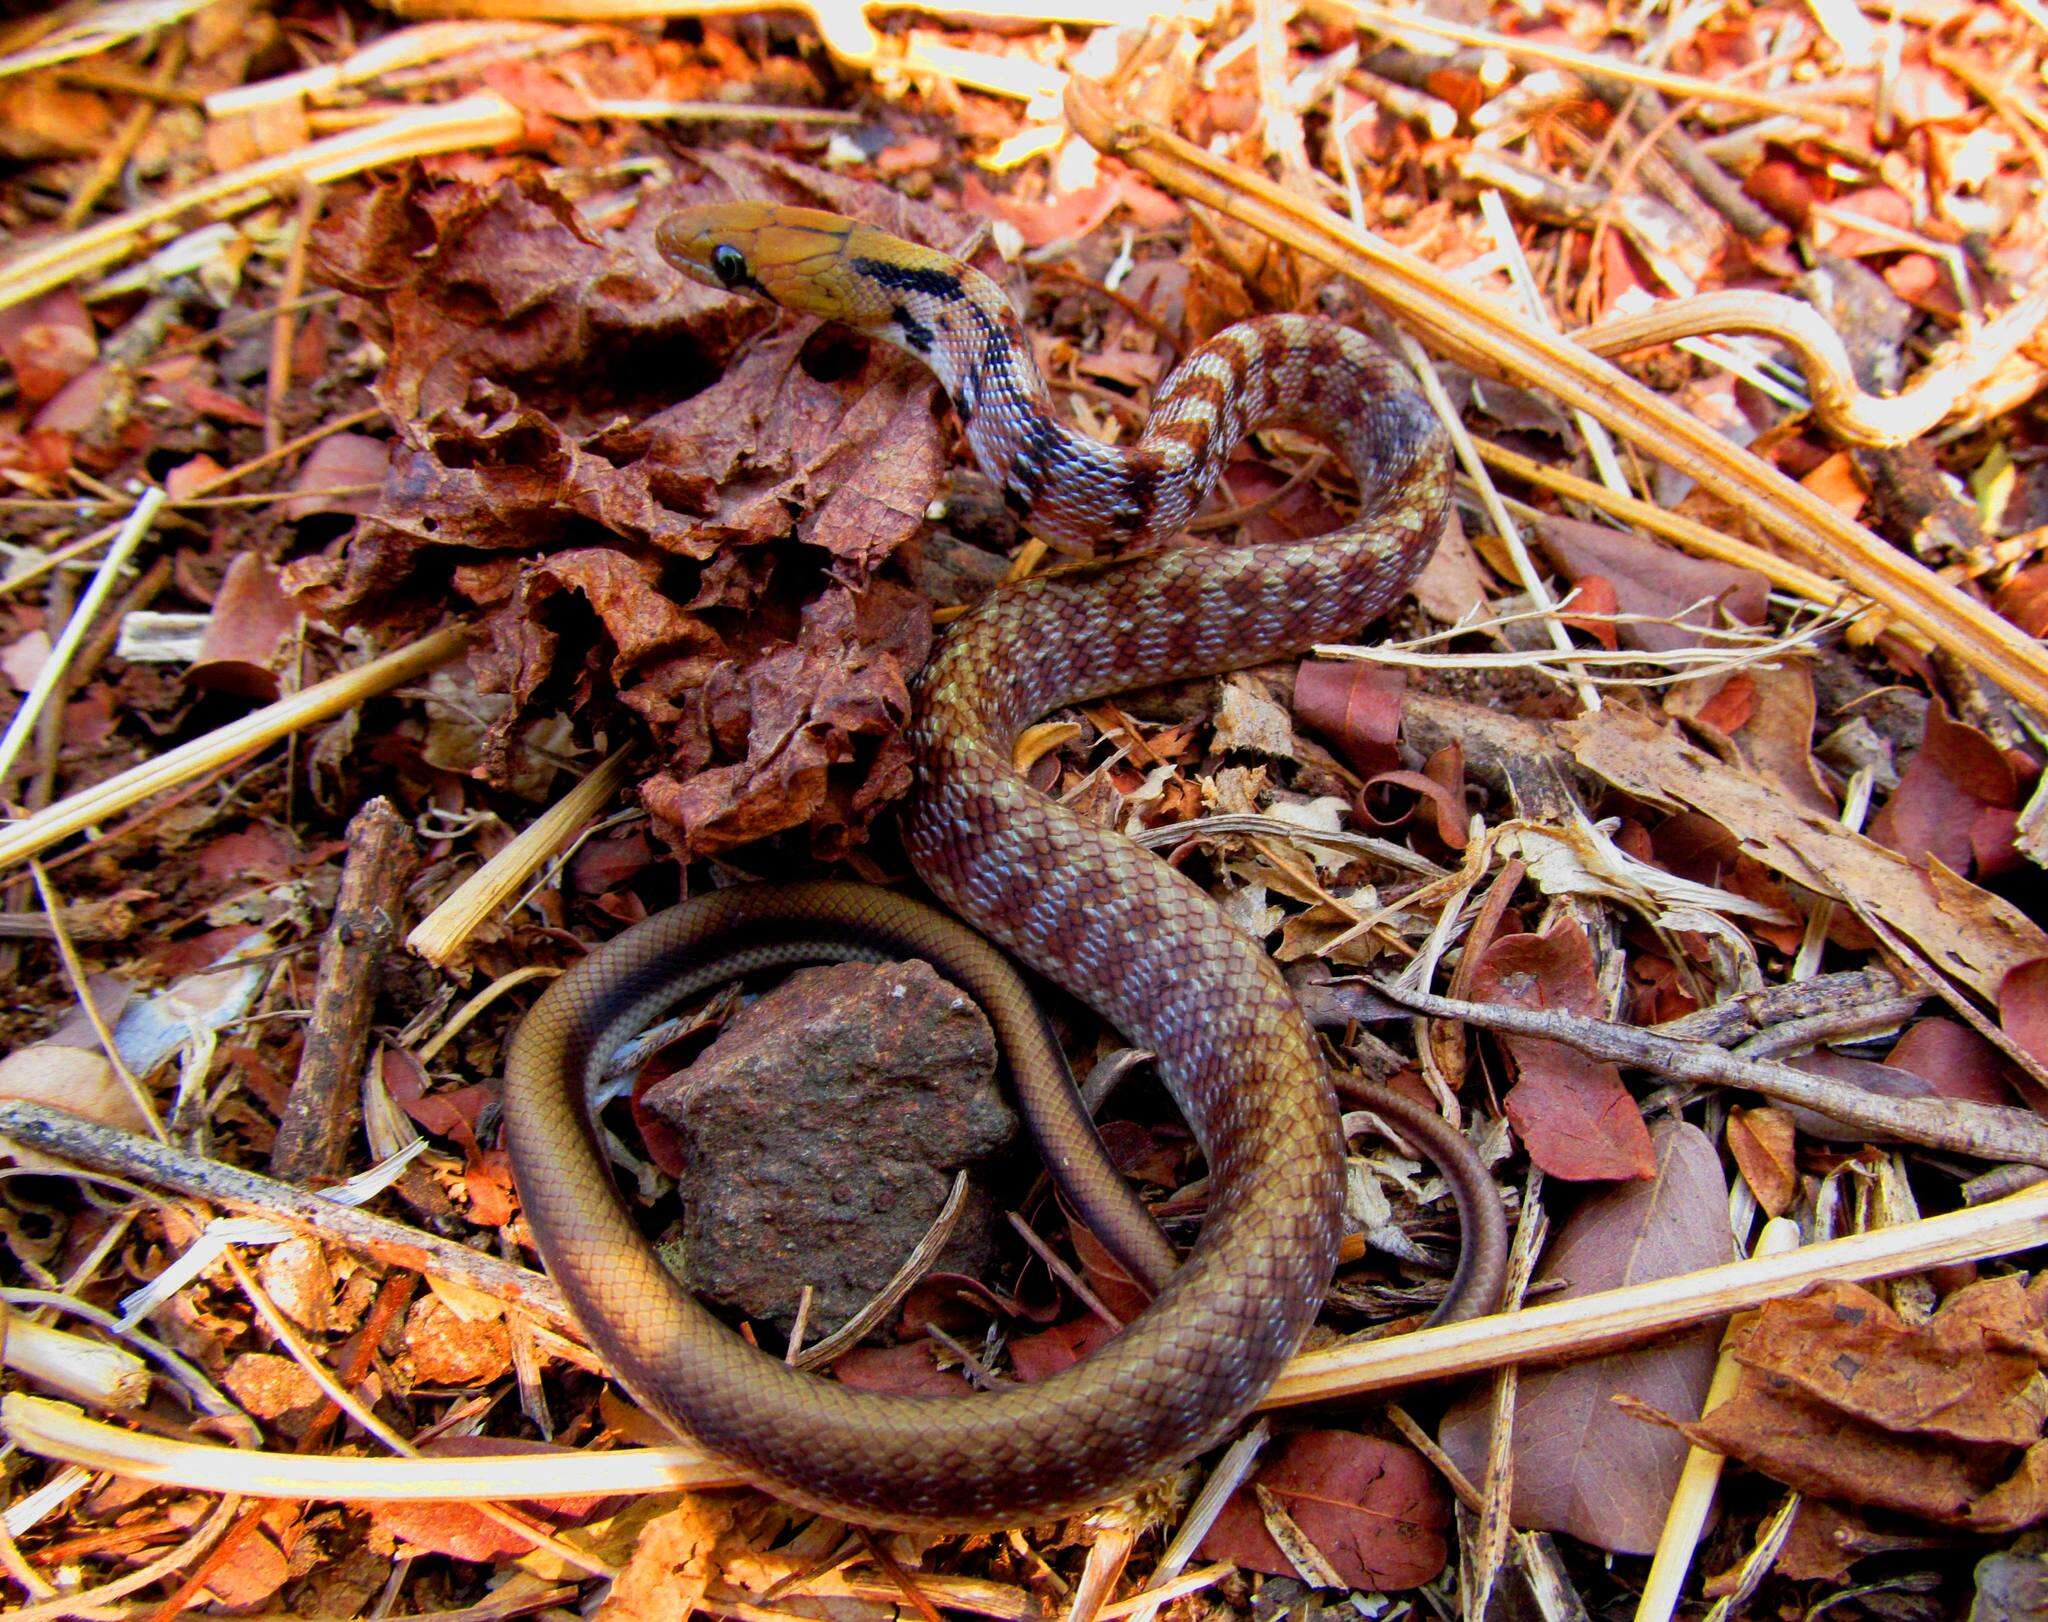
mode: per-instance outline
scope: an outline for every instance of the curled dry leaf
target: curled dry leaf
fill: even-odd
[[[1404,1445],[1351,1432],[1313,1429],[1290,1436],[1247,1484],[1231,1496],[1200,1546],[1202,1559],[1223,1560],[1279,1576],[1297,1576],[1300,1568],[1273,1538],[1261,1513],[1256,1488],[1271,1496],[1318,1555],[1322,1566],[1348,1587],[1367,1591],[1408,1589],[1432,1581],[1444,1568],[1450,1511],[1448,1490],[1421,1454]]]
[[[1796,1130],[1792,1116],[1782,1109],[1768,1106],[1750,1109],[1738,1108],[1731,1110],[1727,1125],[1727,1139],[1731,1153],[1758,1203],[1770,1216],[1776,1217],[1788,1210],[1799,1192],[1799,1175],[1795,1156]]]
[[[1715,1360],[1717,1331],[1712,1327],[1652,1346],[1546,1370],[1523,1371],[1515,1408],[1512,1519],[1520,1527],[1564,1532],[1613,1552],[1647,1554],[1656,1544],[1687,1451],[1680,1438],[1631,1417],[1612,1400],[1624,1393],[1669,1413],[1698,1413],[1705,1398]],[[1563,1223],[1538,1279],[1564,1285],[1545,1301],[1567,1300],[1712,1266],[1731,1260],[1726,1186],[1713,1143],[1689,1123],[1672,1122],[1655,1132],[1656,1175],[1591,1197]],[[1445,1417],[1439,1441],[1466,1474],[1476,1480],[1484,1467],[1490,1426],[1490,1397],[1484,1391],[1459,1398]]]
[[[292,648],[301,617],[298,605],[281,590],[281,572],[258,553],[246,552],[235,557],[223,580],[188,675],[195,686],[264,702],[275,700],[281,689],[281,669]]]
[[[1427,808],[1436,838],[1452,851],[1462,851],[1469,843],[1469,817],[1461,746],[1454,742],[1435,752],[1420,773],[1405,770],[1382,772],[1369,780],[1359,798],[1364,814],[1381,827],[1395,827]],[[1399,807],[1384,816],[1377,814],[1376,807],[1383,804]],[[1405,795],[1415,796],[1406,806],[1398,805]]]
[[[1348,764],[1365,776],[1394,768],[1399,762],[1397,745],[1407,673],[1401,669],[1346,661],[1310,659],[1298,666],[1292,700],[1294,711],[1302,721],[1322,733]]]
[[[1504,1110],[1538,1166],[1549,1174],[1574,1181],[1652,1176],[1656,1164],[1648,1131],[1617,1067],[1557,1042],[1518,1036],[1501,1038],[1518,1078],[1504,1100]],[[1590,942],[1577,919],[1561,914],[1543,933],[1500,936],[1488,946],[1473,984],[1474,999],[1536,1010],[1548,1009],[1596,1017],[1607,1016],[1595,982]]]
[[[745,194],[829,206],[950,247],[968,235],[965,224],[887,193],[761,155],[706,155],[677,186],[646,196],[621,226],[598,230],[541,180],[391,184],[335,212],[317,233],[317,261],[390,353],[376,392],[403,435],[378,502],[344,544],[292,566],[288,581],[318,613],[342,623],[416,616],[455,595],[483,612],[487,642],[472,656],[483,685],[513,698],[482,755],[487,778],[512,780],[517,730],[542,703],[577,710],[620,699],[642,716],[661,752],[646,798],[667,836],[695,854],[720,850],[807,824],[817,853],[835,858],[862,840],[875,813],[909,786],[900,728],[929,633],[922,600],[872,580],[871,572],[920,531],[946,471],[932,377],[908,359],[810,323],[782,324],[764,305],[696,286],[659,257],[653,229],[675,206]]]
[[[1909,1323],[1871,1291],[1847,1282],[1826,1282],[1792,1300],[1769,1303],[1730,1344],[1743,1372],[1736,1390],[1685,1434],[1807,1493],[1990,1533],[2027,1525],[2048,1513],[2048,1443],[2041,1438],[2048,1407],[2048,1287],[2009,1275],[1965,1286],[1946,1298],[1926,1323]]]

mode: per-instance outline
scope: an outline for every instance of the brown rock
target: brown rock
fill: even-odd
[[[790,1328],[804,1284],[813,1286],[810,1336],[829,1333],[885,1285],[940,1211],[957,1169],[982,1161],[1013,1139],[1017,1122],[996,1087],[994,1038],[979,1007],[923,963],[848,964],[802,970],[743,1010],[694,1064],[650,1089],[642,1102],[677,1128],[683,1158],[681,1252],[691,1286],[755,1320]],[[974,1273],[987,1264],[993,1241],[993,1211],[985,1194],[973,1188],[938,1268]]]

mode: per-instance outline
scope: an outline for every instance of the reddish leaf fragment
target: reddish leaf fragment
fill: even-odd
[[[1694,558],[1670,548],[1596,525],[1549,515],[1537,521],[1538,534],[1546,554],[1573,582],[1595,575],[1607,582],[1622,613],[1676,620],[1677,624],[1635,623],[1618,627],[1621,640],[1629,646],[1656,651],[1695,646],[1701,641],[1696,629],[1724,623],[1730,618],[1749,624],[1763,624],[1769,585],[1761,574],[1712,561]]]
[[[1767,1106],[1753,1109],[1732,1109],[1726,1128],[1730,1150],[1759,1205],[1771,1216],[1779,1216],[1789,1209],[1800,1188],[1795,1154],[1796,1130],[1792,1117],[1784,1111]]]
[[[899,1395],[945,1398],[966,1395],[970,1388],[958,1369],[941,1370],[936,1364],[934,1347],[927,1341],[886,1348],[857,1347],[831,1364],[834,1375],[841,1383],[853,1388]]]
[[[1774,1562],[1773,1572],[1796,1582],[1825,1581],[1838,1583],[1848,1579],[1852,1562],[1865,1552],[1856,1545],[1869,1534],[1869,1526],[1858,1516],[1822,1501],[1802,1500],[1797,1510],[1793,1526]]]
[[[1935,1096],[2006,1106],[2017,1101],[2006,1079],[2007,1061],[1990,1041],[1954,1018],[1932,1017],[1917,1021],[1899,1039],[1883,1062],[1887,1067],[1918,1076],[1930,1085]]]
[[[342,433],[329,436],[313,448],[291,485],[296,494],[282,506],[285,517],[295,522],[319,514],[361,514],[371,511],[377,502],[377,490],[390,468],[392,443],[360,433]]]
[[[1339,1577],[1353,1589],[1388,1591],[1417,1587],[1434,1579],[1444,1569],[1450,1495],[1421,1454],[1401,1444],[1345,1431],[1313,1430],[1291,1435],[1257,1472],[1253,1482],[1271,1494]],[[1296,1569],[1267,1531],[1254,1493],[1248,1485],[1232,1495],[1201,1544],[1199,1556],[1281,1576],[1295,1576]]]
[[[1115,1331],[1093,1313],[1014,1340],[1009,1347],[1012,1368],[1017,1378],[1026,1383],[1036,1383],[1075,1365],[1114,1337]]]
[[[1407,672],[1399,668],[1310,659],[1298,666],[1292,700],[1294,711],[1303,722],[1324,734],[1340,756],[1364,776],[1395,768],[1399,762],[1397,746]]]
[[[1619,610],[1619,599],[1613,584],[1602,575],[1591,574],[1579,579],[1570,597],[1558,608],[1558,617],[1567,624],[1593,637],[1600,646],[1611,652],[1619,647],[1619,628],[1611,619]]]
[[[1755,680],[1746,672],[1738,672],[1721,684],[1708,699],[1692,712],[1693,718],[1705,727],[1716,733],[1731,734],[1745,726],[1755,713],[1757,696]]]
[[[1082,1222],[1070,1220],[1069,1235],[1084,1281],[1108,1310],[1127,1324],[1150,1303],[1151,1295]]]
[[[228,568],[201,641],[199,654],[187,673],[194,685],[268,703],[280,693],[280,667],[293,646],[301,615],[297,604],[282,591],[280,572],[258,553],[239,554]]]
[[[534,1540],[489,1518],[473,1505],[451,1501],[367,1502],[353,1506],[365,1513],[380,1532],[415,1551],[426,1551],[473,1562],[494,1563],[514,1559],[533,1551]],[[421,1450],[431,1456],[474,1458],[536,1453],[570,1455],[574,1450],[522,1439],[474,1436],[441,1438]],[[522,1503],[523,1512],[553,1529],[590,1520],[608,1501],[601,1496],[589,1495]]]
[[[2011,763],[1990,739],[1972,727],[1951,719],[1937,702],[1928,707],[1921,746],[1903,768],[1897,789],[1870,823],[1869,836],[1914,861],[1938,860],[1956,873],[1968,875],[1978,855],[1973,837],[1981,812],[1992,808],[2010,811],[2017,803],[2017,784]]]
[[[2031,636],[2048,637],[2048,564],[2038,564],[2017,573],[2000,588],[1993,601],[1997,610]]]
[[[0,354],[12,369],[20,400],[31,406],[43,404],[93,363],[98,354],[97,335],[84,301],[74,287],[68,285],[0,312]]]
[[[2048,1065],[2048,958],[2038,958],[2016,965],[2001,980],[1998,996],[2001,1029],[2026,1053],[2042,1064]]]
[[[1500,1042],[1513,1061],[1518,1079],[1504,1101],[1505,1111],[1536,1163],[1551,1175],[1578,1181],[1649,1177],[1656,1167],[1647,1127],[1615,1064],[1592,1059],[1565,1044],[1521,1036],[1503,1036]],[[1562,916],[1543,933],[1498,936],[1486,950],[1472,989],[1476,1000],[1538,1010],[1550,1009],[1597,1016],[1604,1013],[1595,983],[1590,943],[1577,921]]]

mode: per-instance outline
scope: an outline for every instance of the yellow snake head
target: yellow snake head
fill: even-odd
[[[694,279],[721,290],[751,293],[792,310],[860,328],[872,328],[891,319],[889,302],[882,290],[857,269],[861,261],[880,255],[894,257],[909,245],[843,217],[821,211],[760,202],[744,201],[682,208],[661,222],[656,231],[656,246],[672,264]]]

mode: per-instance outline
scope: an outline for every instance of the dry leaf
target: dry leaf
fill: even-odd
[[[280,692],[280,669],[295,644],[300,618],[299,606],[281,590],[281,573],[259,554],[248,552],[237,555],[225,574],[188,676],[196,686],[265,702],[273,701]]]
[[[2015,906],[1937,866],[1923,873],[1896,853],[1790,802],[1773,787],[1725,767],[1666,728],[1613,705],[1593,717],[1560,723],[1559,738],[1581,764],[1630,794],[1658,803],[1690,806],[1718,822],[1764,865],[1805,886],[1879,918],[1980,994],[1992,997],[2006,972],[2031,958],[2048,957],[2048,935]]]
[[[1352,1589],[1391,1592],[1430,1582],[1444,1569],[1450,1498],[1440,1479],[1417,1451],[1397,1443],[1344,1431],[1314,1430],[1293,1434],[1228,1501],[1200,1546],[1200,1556],[1282,1576],[1296,1576],[1298,1569],[1274,1539],[1262,1515],[1254,1488],[1270,1493],[1331,1572]]]
[[[1796,1130],[1792,1116],[1782,1109],[1766,1106],[1752,1109],[1732,1108],[1727,1125],[1728,1146],[1758,1203],[1771,1216],[1780,1216],[1791,1207],[1800,1187],[1795,1155]]]
[[[1922,744],[1904,766],[1895,792],[1870,822],[1869,837],[1918,863],[1934,858],[1957,873],[1967,875],[1973,864],[1995,873],[2010,864],[2017,784],[2011,763],[1984,734],[1949,717],[1938,702],[1927,708]]]
[[[1724,624],[1731,619],[1747,624],[1764,624],[1769,583],[1762,575],[1722,563],[1694,557],[1636,535],[1557,516],[1542,516],[1535,523],[1544,550],[1567,578],[1575,582],[1592,576],[1605,580],[1621,612],[1676,623],[1631,623],[1618,627],[1621,640],[1632,647],[1661,652],[1702,645],[1696,629]]]
[[[686,1493],[675,1508],[646,1525],[625,1568],[615,1580],[597,1615],[598,1622],[686,1622],[699,1607],[709,1583],[719,1574],[719,1545],[730,1531],[737,1512],[736,1498]]]
[[[127,1132],[146,1133],[150,1126],[129,1088],[121,1081],[103,1052],[43,1041],[0,1058],[0,1098],[17,1099],[53,1108]]]
[[[1735,1392],[1698,1423],[1681,1426],[1687,1435],[1804,1492],[1985,1532],[2012,1530],[2048,1515],[2048,1443],[2039,1439],[2048,1401],[2042,1362],[2048,1355],[2048,1292],[2010,1275],[1964,1287],[1945,1298],[1927,1323],[1909,1324],[1880,1298],[1857,1285],[1829,1281],[1792,1300],[1769,1303],[1731,1345],[1744,1370]]]
[[[1666,1413],[1699,1413],[1716,1357],[1718,1329],[1712,1326],[1651,1347],[1522,1374],[1515,1410],[1512,1516],[1516,1526],[1563,1532],[1613,1552],[1643,1554],[1655,1547],[1686,1452],[1682,1438],[1629,1416],[1611,1401],[1618,1393],[1633,1396]],[[1695,1126],[1672,1121],[1653,1133],[1657,1170],[1652,1181],[1622,1185],[1585,1201],[1562,1225],[1538,1280],[1564,1283],[1545,1302],[1576,1298],[1731,1261],[1725,1182],[1714,1146]],[[1484,1390],[1455,1401],[1443,1423],[1439,1441],[1467,1475],[1477,1479],[1485,1465],[1491,1402]]]
[[[1650,1177],[1656,1165],[1647,1128],[1614,1063],[1593,1059],[1566,1044],[1521,1036],[1502,1036],[1501,1044],[1511,1057],[1518,1077],[1502,1106],[1537,1165],[1551,1175],[1573,1180]],[[1577,920],[1561,914],[1544,933],[1499,936],[1488,946],[1474,980],[1472,996],[1481,1002],[1602,1017],[1606,1014],[1595,983],[1590,943]]]
[[[1309,659],[1298,667],[1292,699],[1294,712],[1306,724],[1321,732],[1345,761],[1365,776],[1399,765],[1397,745],[1406,680],[1405,670],[1353,662]]]

